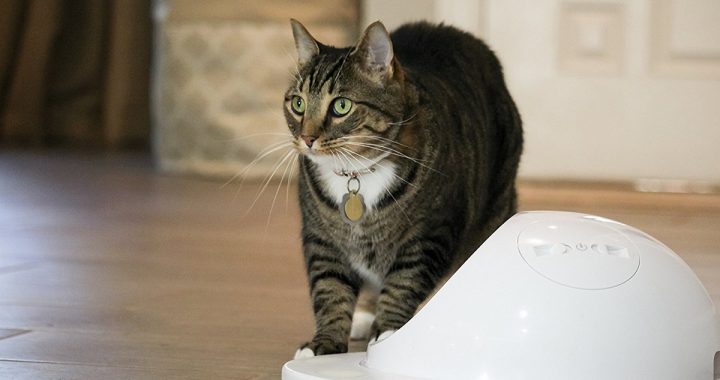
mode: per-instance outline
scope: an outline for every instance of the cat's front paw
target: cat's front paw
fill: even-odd
[[[298,348],[295,353],[294,357],[295,361],[296,359],[300,359],[314,357],[315,353],[309,348],[305,347],[306,348]]]
[[[297,359],[306,358],[321,355],[341,353],[344,353],[348,351],[347,343],[333,341],[329,339],[319,339],[303,344],[296,352],[294,358]]]

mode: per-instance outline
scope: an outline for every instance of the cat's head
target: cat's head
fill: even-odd
[[[403,71],[394,56],[392,43],[389,35],[382,23],[376,22],[367,27],[356,45],[348,48],[337,48],[324,45],[314,39],[304,26],[295,20],[291,21],[298,57],[298,70],[285,96],[284,110],[288,126],[295,140],[295,145],[299,152],[315,159],[332,159],[351,164],[355,162],[366,164],[389,154],[398,135],[405,108]]]

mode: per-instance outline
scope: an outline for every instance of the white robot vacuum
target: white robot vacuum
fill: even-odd
[[[370,380],[473,379],[484,380],[599,379],[706,380],[720,378],[720,320],[708,293],[690,268],[667,246],[635,228],[602,217],[564,212],[528,212],[513,216],[489,238],[407,324],[389,337],[368,346],[367,352],[332,355],[293,360],[283,365],[283,380]]]

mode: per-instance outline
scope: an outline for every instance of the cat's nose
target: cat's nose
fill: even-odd
[[[302,140],[303,140],[308,147],[309,148],[311,148],[314,142],[315,141],[317,140],[317,136],[301,135]]]

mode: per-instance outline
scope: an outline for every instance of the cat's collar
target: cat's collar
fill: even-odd
[[[340,169],[334,169],[333,171],[337,176],[353,178],[357,178],[362,175],[367,174],[374,173],[376,170],[375,166],[380,164],[378,163],[386,158],[390,153],[384,153],[379,157],[372,161],[369,165],[362,169],[357,170],[349,170],[344,168]]]
[[[344,168],[339,170],[335,169],[334,172],[336,175],[346,177],[356,178],[361,175],[366,174],[372,173],[376,170],[374,166],[371,166],[371,167],[360,170],[348,170]]]

